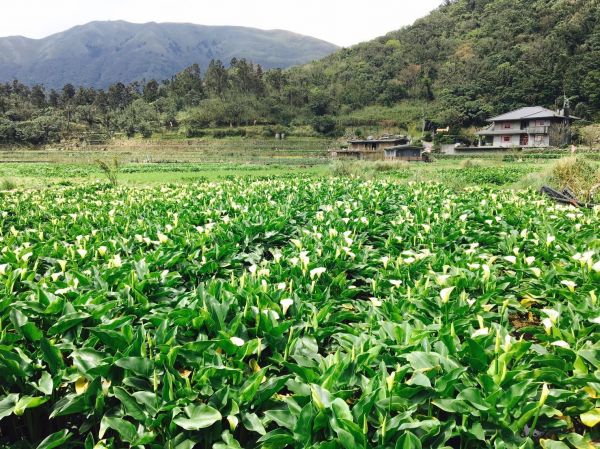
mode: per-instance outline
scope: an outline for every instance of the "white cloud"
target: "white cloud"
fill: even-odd
[[[418,2],[407,0],[223,0],[216,1],[188,0],[88,0],[21,0],[4,6],[0,19],[0,32],[1,36],[22,35],[37,39],[93,20],[124,20],[139,23],[152,21],[159,22],[189,22],[207,25],[233,25],[255,27],[265,29],[283,29],[320,38],[344,46],[349,46],[384,34],[410,24],[438,6],[442,0],[422,0]]]

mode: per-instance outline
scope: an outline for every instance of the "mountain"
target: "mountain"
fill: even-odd
[[[219,59],[228,64],[233,57],[248,59],[267,68],[285,68],[323,57],[335,51],[338,47],[328,42],[282,30],[262,30],[242,27],[220,26],[205,26],[192,24],[160,23],[135,24],[122,21],[94,22],[37,40],[18,36],[0,38],[0,81],[10,81],[16,79],[30,85],[39,83],[49,87],[60,88],[66,83],[104,88],[115,82],[127,83],[147,79],[166,79],[194,63],[205,69],[212,58]]]
[[[439,123],[460,126],[483,123],[485,118],[520,107],[537,105],[554,108],[562,104],[566,94],[577,116],[589,118],[600,117],[600,0],[446,0],[443,5],[412,25],[365,43],[339,51],[323,59],[291,70],[299,85],[307,86],[332,103],[330,111],[349,113],[368,106],[393,106],[397,108],[418,104],[419,117],[423,106],[429,118]]]

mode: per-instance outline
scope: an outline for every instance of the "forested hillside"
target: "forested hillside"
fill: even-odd
[[[600,2],[595,0],[452,0],[413,25],[370,42],[340,51],[316,63],[294,69],[295,75],[304,79],[306,84],[318,87],[344,108],[352,109],[371,104],[392,105],[403,99],[419,99],[431,101],[435,119],[442,123],[463,125],[481,122],[491,114],[526,105],[552,105],[566,93],[579,116],[589,117],[600,111]]]
[[[173,130],[187,136],[203,135],[206,128],[257,124],[282,125],[311,125],[315,132],[334,135],[342,132],[344,126],[383,123],[404,127],[426,118],[438,125],[458,127],[483,124],[490,115],[526,105],[559,106],[566,95],[576,116],[591,120],[600,119],[600,0],[450,0],[415,24],[372,41],[339,51],[319,61],[287,70],[266,70],[249,60],[211,61],[207,67],[193,66],[164,82],[116,83],[104,91],[67,85],[62,89],[50,90],[17,82],[0,85],[0,142],[44,143],[60,139],[76,132],[121,132],[148,136],[157,131]],[[405,119],[397,119],[406,110]]]

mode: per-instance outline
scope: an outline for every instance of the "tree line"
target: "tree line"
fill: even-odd
[[[234,58],[227,67],[220,60],[213,60],[203,73],[196,63],[168,80],[112,84],[106,90],[89,87],[76,87],[68,83],[61,90],[46,89],[41,85],[28,86],[16,80],[11,83],[0,84],[0,143],[22,142],[37,144],[55,142],[67,136],[91,132],[123,133],[130,137],[138,133],[147,138],[154,132],[179,129],[189,137],[200,135],[207,127],[234,127],[253,124],[289,124],[294,120],[308,124],[314,116],[325,115],[329,110],[328,101],[322,97],[316,89],[306,92],[300,89],[290,80],[291,73],[278,69],[263,71],[262,67],[244,59]]]

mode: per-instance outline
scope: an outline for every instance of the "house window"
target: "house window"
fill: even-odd
[[[536,126],[541,127],[545,126],[545,120],[537,120],[536,122]]]
[[[503,142],[509,142],[511,141],[511,137],[509,136],[503,136]]]
[[[544,139],[544,135],[540,134],[536,134],[538,135],[535,135],[535,142],[538,143],[543,143]]]
[[[509,122],[505,122],[504,125],[504,129],[511,129],[511,123]]]

